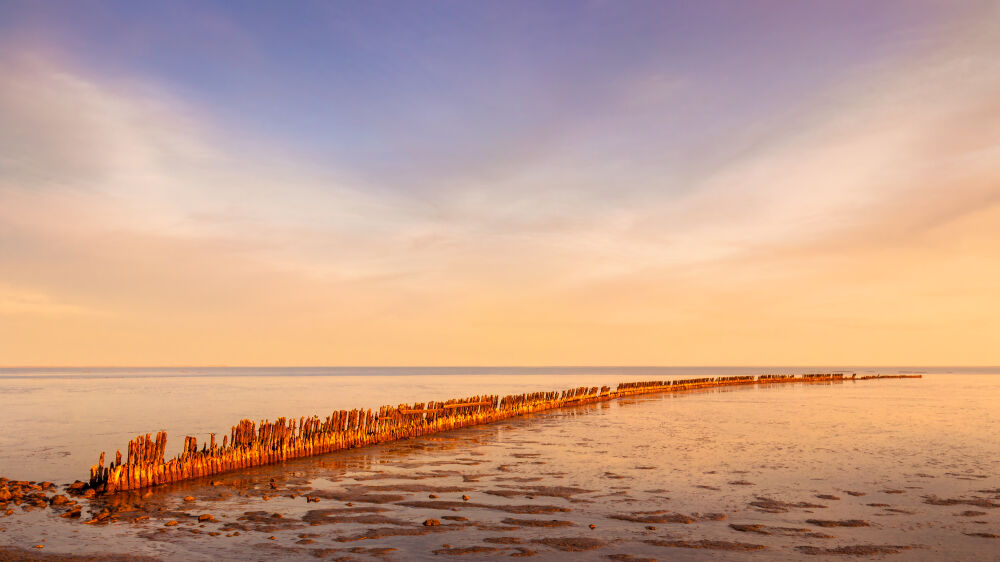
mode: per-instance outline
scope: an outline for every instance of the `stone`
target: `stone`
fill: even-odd
[[[69,503],[70,501],[66,496],[58,494],[53,496],[50,500],[51,505],[63,505]]]

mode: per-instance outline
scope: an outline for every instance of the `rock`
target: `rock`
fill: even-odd
[[[194,500],[196,499],[192,496],[187,496],[183,498],[183,501],[188,502],[196,501]]]
[[[590,523],[589,528],[593,530],[594,529],[596,529],[596,525],[595,524],[591,524]]]
[[[12,495],[9,490],[5,487],[0,488],[0,502],[6,502],[12,499]]]
[[[424,521],[423,525],[426,526],[440,526],[442,522],[438,519],[428,519]]]
[[[69,485],[68,490],[70,491],[74,491],[78,492],[83,490],[87,485],[86,483],[78,480],[73,483]]]
[[[57,494],[50,499],[50,505],[63,505],[71,502],[70,500],[65,496]]]
[[[435,494],[430,494],[427,496],[431,499],[437,499],[439,496]]]
[[[463,501],[468,501],[470,500],[470,496],[466,495],[463,495],[462,498]]]
[[[203,514],[198,517],[199,522],[215,521],[215,517],[209,514]]]
[[[170,527],[175,526],[179,524],[178,521],[174,520],[172,520],[165,523],[165,526]]]

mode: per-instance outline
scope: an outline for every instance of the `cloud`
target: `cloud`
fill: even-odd
[[[409,193],[303,159],[287,148],[217,127],[207,110],[178,99],[157,83],[119,80],[31,54],[0,59],[0,206],[0,353],[2,363],[669,363],[901,361],[926,338],[939,338],[939,346],[924,346],[926,362],[990,361],[979,333],[995,329],[1000,312],[989,291],[1000,279],[995,263],[1000,185],[1000,70],[992,56],[1000,45],[992,23],[955,31],[943,45],[858,70],[849,80],[760,135],[736,130],[743,149],[714,151],[700,143],[678,149],[676,131],[660,134],[651,126],[628,129],[636,135],[621,146],[602,142],[603,127],[624,127],[668,104],[691,82],[660,76],[627,84],[607,109],[612,118],[557,132],[574,138],[528,156],[503,159],[504,174],[456,174],[448,184]],[[683,160],[714,163],[675,172],[674,165]],[[670,153],[655,166],[657,150]],[[640,158],[629,151],[644,143]]]

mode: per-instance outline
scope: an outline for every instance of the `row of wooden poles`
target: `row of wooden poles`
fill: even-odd
[[[492,395],[436,402],[383,406],[377,410],[342,410],[325,417],[280,418],[274,421],[263,420],[259,424],[243,419],[218,444],[214,433],[200,448],[195,437],[185,437],[184,447],[176,457],[165,461],[167,434],[163,431],[138,436],[129,443],[127,457],[123,460],[120,449],[113,462],[105,466],[105,454],[101,453],[99,463],[91,467],[90,486],[100,493],[111,493],[170,483],[345,449],[436,433],[453,429],[492,422],[543,410],[609,400],[632,395],[738,385],[836,381],[845,379],[842,373],[830,374],[739,376],[621,383],[613,391],[611,387],[582,387],[560,391],[540,392],[501,397]]]

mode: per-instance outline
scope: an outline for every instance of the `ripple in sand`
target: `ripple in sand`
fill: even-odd
[[[794,547],[800,552],[810,555],[833,555],[856,556],[872,556],[899,553],[904,550],[908,550],[913,548],[912,546],[898,545],[849,545],[840,547],[826,548],[811,546],[800,546]]]
[[[460,529],[465,527],[457,525],[443,525],[439,526],[424,526],[408,528],[371,528],[354,535],[340,536],[333,539],[337,542],[349,542],[399,536],[417,536]]]
[[[499,552],[500,548],[477,545],[476,546],[464,547],[454,547],[438,549],[431,551],[436,555],[462,555]]]
[[[867,521],[857,519],[843,520],[827,520],[809,519],[805,521],[810,524],[822,527],[866,527],[871,526],[871,523]]]
[[[677,540],[657,540],[646,540],[645,543],[656,546],[677,548],[700,549],[722,550],[729,551],[750,551],[763,550],[767,548],[766,546],[757,544],[725,541],[703,539],[695,541]]]
[[[586,537],[553,537],[532,540],[533,543],[540,544],[563,551],[570,552],[578,552],[592,550],[605,546],[605,542],[599,539]]]
[[[464,508],[474,508],[487,509],[519,514],[538,514],[573,511],[570,509],[556,506],[523,504],[517,505],[493,505],[470,502],[448,501],[407,501],[396,503],[401,506],[432,509],[449,510]]]
[[[538,527],[549,528],[556,527],[575,526],[574,522],[562,520],[545,520],[527,519],[505,518],[500,522],[508,525],[512,525],[522,527]]]
[[[555,486],[528,486],[520,488],[502,489],[486,490],[485,494],[507,497],[525,496],[532,497],[536,496],[570,498],[575,495],[594,492],[594,490],[573,487]]]
[[[366,514],[356,512],[352,514],[349,510],[337,509],[323,509],[319,510],[312,510],[306,513],[301,519],[308,523],[337,524],[391,525],[408,526],[411,522],[383,515],[371,513]]]
[[[985,498],[939,498],[935,496],[924,496],[924,503],[932,505],[943,506],[966,505],[991,509],[1000,507],[1000,504]]]
[[[488,537],[483,539],[483,542],[494,544],[522,544],[522,539],[515,537]]]
[[[730,528],[737,531],[765,535],[792,536],[796,537],[813,538],[834,538],[832,535],[816,532],[806,528],[801,528],[770,526],[759,524],[729,524]]]
[[[769,513],[786,513],[793,509],[802,509],[825,508],[828,506],[804,502],[798,502],[792,503],[765,497],[758,496],[755,501],[749,503],[748,505],[755,508],[759,511]]]
[[[687,515],[676,513],[670,513],[664,510],[644,512],[636,512],[629,514],[616,514],[608,516],[608,518],[639,523],[668,523],[689,524],[693,523],[697,520]]]

